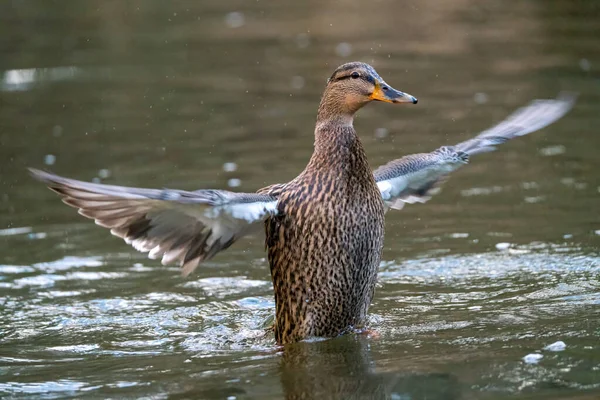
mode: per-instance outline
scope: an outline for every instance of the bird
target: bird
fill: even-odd
[[[389,86],[371,65],[361,62],[351,62],[339,66],[328,79],[318,108],[314,134],[314,150],[304,170],[293,180],[268,186],[253,193],[244,193],[213,189],[187,190],[134,188],[79,181],[36,169],[30,168],[32,176],[60,195],[64,202],[140,251],[147,252],[151,259],[161,258],[163,265],[178,263],[185,277],[193,272],[200,264],[226,249],[243,236],[263,229],[275,300],[274,332],[276,344],[283,345],[315,337],[334,337],[362,329],[366,326],[368,309],[373,297],[383,248],[386,211],[402,209],[406,204],[423,203],[436,193],[449,174],[469,162],[471,156],[490,151],[508,140],[539,130],[563,117],[574,106],[576,95],[561,92],[556,99],[535,100],[515,112],[498,124],[471,139],[452,146],[443,146],[429,153],[407,155],[372,170],[361,142],[353,126],[353,120],[357,111],[370,102],[377,101],[395,104],[417,104],[418,98]]]

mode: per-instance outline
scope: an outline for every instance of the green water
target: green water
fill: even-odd
[[[600,134],[600,3],[580,0],[506,2],[465,0],[273,2],[157,1],[5,1],[0,7],[0,398],[293,399],[596,399],[600,394],[600,178]],[[355,124],[374,167],[405,154],[430,150],[469,138],[533,99],[553,97],[562,89],[581,93],[577,105],[566,117],[540,132],[506,143],[498,152],[475,157],[470,165],[457,172],[431,202],[387,213],[385,247],[377,292],[371,308],[371,325],[380,337],[351,336],[278,348],[263,327],[275,311],[269,273],[260,235],[244,239],[184,280],[176,268],[163,267],[78,215],[25,173],[28,165],[72,177],[114,184],[188,189],[223,188],[245,191],[292,179],[303,169],[312,151],[315,111],[326,79],[337,65],[352,60],[371,62],[388,83],[419,98],[418,106],[370,105],[360,112]],[[542,350],[558,340],[567,344],[563,351]],[[536,365],[522,361],[529,354],[544,355]]]

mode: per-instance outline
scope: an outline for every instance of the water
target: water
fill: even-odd
[[[427,0],[416,3],[381,1],[371,8],[349,2],[285,2],[12,2],[1,5],[0,28],[0,389],[1,398],[244,398],[533,399],[596,399],[600,394],[599,253],[600,236],[598,163],[600,11],[595,1],[492,2]],[[265,330],[274,311],[269,274],[260,235],[241,241],[184,280],[176,269],[149,260],[60,203],[56,197],[27,176],[25,166],[43,167],[66,176],[115,184],[190,189],[213,187],[247,191],[295,177],[311,154],[315,111],[325,80],[338,64],[356,59],[372,63],[387,82],[420,98],[418,106],[371,105],[360,112],[356,125],[374,167],[402,155],[459,142],[498,121],[533,98],[552,97],[562,89],[581,93],[575,109],[552,127],[502,146],[497,153],[481,155],[455,174],[433,201],[387,214],[387,234],[379,285],[371,310],[371,325],[379,336],[351,336],[278,348]],[[543,349],[559,340],[567,344],[563,352]]]

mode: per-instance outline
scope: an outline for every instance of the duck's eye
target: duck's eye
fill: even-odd
[[[355,79],[359,78],[360,76],[361,75],[357,72],[353,72],[351,75],[352,78]]]

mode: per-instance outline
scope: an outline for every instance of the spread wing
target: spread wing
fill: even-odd
[[[277,199],[267,194],[237,193],[220,190],[208,190],[188,191],[165,189],[145,189],[89,183],[65,178],[35,169],[30,169],[31,174],[61,196],[65,203],[78,209],[81,215],[95,220],[96,224],[110,229],[112,234],[122,238],[139,251],[148,252],[151,259],[161,258],[164,265],[177,262],[181,265],[183,275],[188,275],[203,261],[208,260],[220,251],[226,249],[239,238],[248,233],[266,218],[277,213]]]
[[[400,209],[407,203],[425,202],[439,191],[439,187],[450,173],[468,162],[471,155],[495,150],[496,146],[514,138],[528,134],[545,127],[553,123],[565,115],[574,105],[576,98],[575,94],[561,93],[556,99],[542,100],[535,100],[516,111],[500,123],[482,132],[476,137],[453,146],[444,146],[430,153],[416,154],[407,156],[390,162],[374,171],[374,176],[386,204],[389,208]]]

